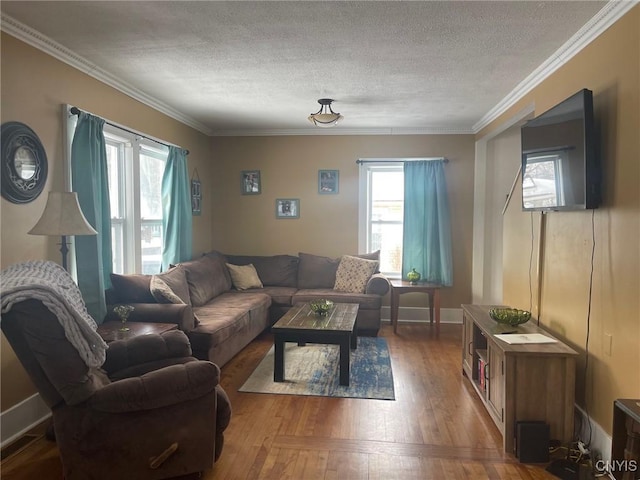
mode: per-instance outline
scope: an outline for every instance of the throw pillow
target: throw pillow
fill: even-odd
[[[158,303],[185,304],[185,302],[177,295],[173,291],[162,279],[154,275],[151,280],[150,287],[152,294]]]
[[[153,296],[159,303],[174,303],[191,305],[189,292],[189,288],[186,277],[186,273],[182,267],[178,266],[160,274],[152,275],[150,283],[150,289]]]
[[[227,263],[235,265],[244,265],[253,264],[263,285],[263,286],[269,286],[296,287],[298,274],[298,257],[289,255],[257,256],[241,255],[225,255]]]
[[[299,252],[298,282],[298,288],[305,289],[331,288],[335,285],[336,273],[340,260],[328,257]]]
[[[195,307],[199,307],[204,305],[215,297],[229,290],[232,286],[228,270],[225,266],[224,258],[218,254],[206,254],[194,260],[180,263],[180,265],[185,271],[190,293],[191,303]]]
[[[263,285],[253,264],[243,265],[234,265],[226,263],[230,273],[233,285],[238,290],[245,290],[251,288],[263,288]]]
[[[149,275],[135,274],[124,275],[112,273],[110,275],[112,285],[117,294],[118,303],[156,303],[155,299],[151,293],[150,288],[150,281],[151,277]]]
[[[355,293],[365,293],[367,283],[378,267],[378,262],[374,260],[369,260],[347,255],[344,255],[341,260],[336,273],[336,278],[334,290],[342,292]]]
[[[334,258],[304,253],[300,252],[299,255],[298,278],[298,288],[303,289],[320,289],[325,288],[330,289],[334,287],[336,280],[336,274],[341,258]],[[379,261],[380,250],[373,252],[364,254],[352,255],[351,256],[365,259]]]

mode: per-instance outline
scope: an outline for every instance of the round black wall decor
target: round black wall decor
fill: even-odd
[[[6,122],[1,125],[1,170],[0,174],[1,180],[1,194],[7,200],[18,204],[30,202],[39,196],[43,189],[47,179],[48,165],[45,151],[36,133],[25,124],[18,122]]]

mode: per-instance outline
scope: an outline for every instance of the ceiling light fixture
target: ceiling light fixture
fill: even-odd
[[[335,100],[326,98],[324,99],[319,99],[318,103],[322,106],[318,112],[310,114],[308,120],[315,125],[319,127],[331,127],[335,125],[344,118],[341,114],[333,111],[330,104]]]

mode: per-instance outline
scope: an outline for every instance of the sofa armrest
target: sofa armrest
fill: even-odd
[[[390,289],[390,284],[386,276],[380,273],[372,275],[366,286],[365,293],[370,294],[376,294],[382,296],[386,294]]]
[[[215,364],[205,361],[197,361],[184,364],[174,365],[157,370],[138,377],[129,378],[114,382],[98,390],[88,401],[88,405],[95,410],[110,413],[118,413],[142,411],[165,407],[201,397],[213,391],[219,382],[220,370]]]
[[[177,324],[179,330],[187,332],[195,329],[195,318],[191,306],[184,304],[165,304],[143,303],[129,303],[135,308],[128,317],[128,321],[138,322],[159,323],[170,323]],[[117,305],[109,305],[104,321],[120,321],[119,317],[112,309]]]
[[[106,352],[106,359],[102,368],[109,374],[134,366],[150,362],[172,358],[188,357],[193,356],[189,340],[184,333],[178,330],[174,330],[160,334],[152,334],[135,337],[131,339],[112,342]]]

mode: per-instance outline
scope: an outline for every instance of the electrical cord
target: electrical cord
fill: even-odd
[[[590,266],[587,320],[585,346],[585,366],[583,378],[585,389],[585,407],[584,409],[588,419],[589,417],[588,404],[586,392],[586,388],[588,376],[590,327],[593,287],[594,264],[596,244],[595,227],[595,210],[592,210],[591,221],[592,244]],[[529,282],[530,306],[529,311],[532,311],[532,269],[533,259],[534,237],[534,229],[533,212],[530,212],[530,226],[531,240],[529,266],[529,273],[528,277]],[[592,426],[590,421],[588,421],[589,433],[588,440],[584,445],[589,448],[592,440]],[[540,319],[540,315],[538,311],[537,323],[539,327]]]
[[[529,312],[533,311],[532,310],[532,263],[533,259],[534,239],[534,229],[533,212],[530,212],[530,221],[531,229],[530,227],[531,239],[531,243],[529,265],[529,294],[530,292]],[[537,321],[539,327],[540,320],[538,311],[538,316]]]
[[[588,468],[591,472],[591,478],[600,478],[609,477],[606,470],[599,470],[594,466],[598,463],[594,463],[594,458],[588,450],[581,449],[579,442],[573,442],[567,445],[563,445],[558,441],[553,440],[550,442],[549,453],[551,463],[547,470],[551,472],[550,467],[556,462],[560,462],[564,461],[569,463],[583,466]]]
[[[592,426],[589,420],[588,403],[586,391],[587,380],[588,378],[589,354],[590,322],[591,316],[592,293],[593,289],[594,263],[596,243],[595,228],[595,210],[592,210],[591,221],[592,244],[590,270],[588,301],[587,322],[586,329],[585,352],[584,386],[585,388],[585,412],[587,416],[589,431],[588,441],[586,443],[586,447],[589,448],[592,440]]]
[[[590,447],[592,439],[593,428],[589,419],[588,401],[587,394],[587,386],[589,362],[589,348],[593,287],[594,268],[596,245],[595,218],[595,210],[591,211],[591,228],[592,240],[589,281],[587,314],[586,321],[585,356],[585,366],[583,376],[583,381],[585,393],[584,404],[584,410],[588,427],[588,438],[587,442],[574,442],[568,446],[563,446],[558,443],[550,447],[549,452],[551,458],[563,458],[573,463],[588,465],[590,468],[595,478],[608,477],[607,471],[594,471],[594,464],[591,456]],[[576,416],[579,420],[580,426],[578,431],[582,432],[583,421],[583,417],[576,412]],[[532,237],[533,235],[533,222],[532,224]],[[531,273],[529,279],[531,283]],[[578,433],[574,431],[574,435]]]

